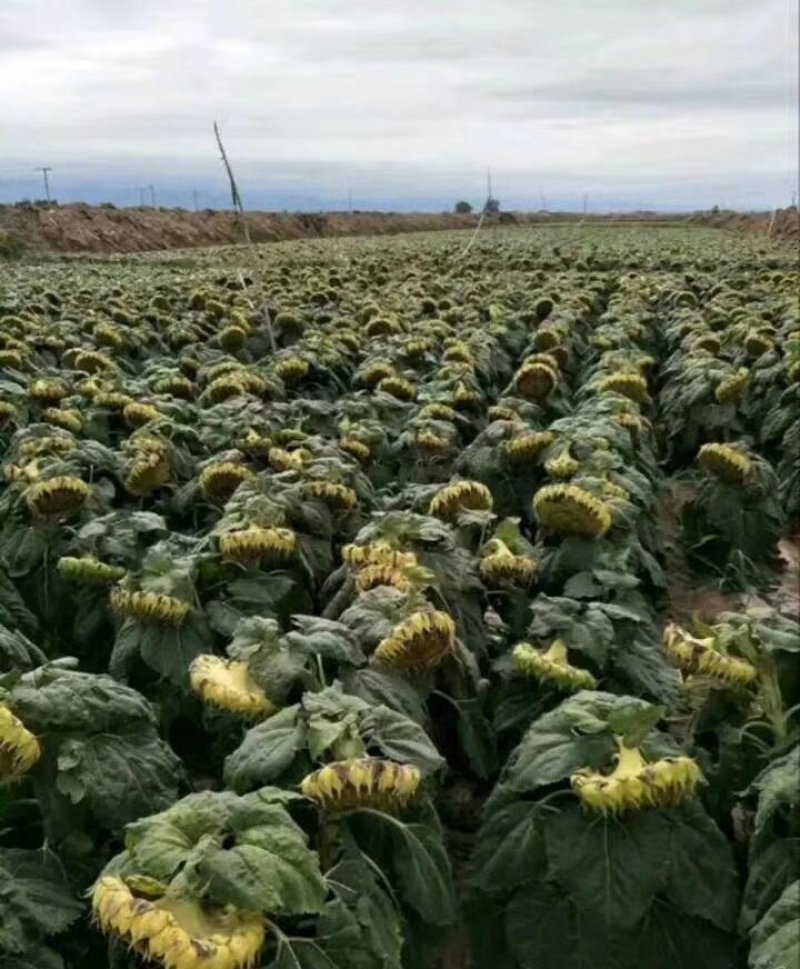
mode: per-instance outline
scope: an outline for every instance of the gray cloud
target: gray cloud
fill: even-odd
[[[0,199],[20,194],[24,172],[41,163],[52,164],[65,192],[79,191],[68,166],[99,171],[110,191],[120,170],[165,182],[200,173],[210,179],[218,163],[210,131],[211,119],[220,119],[230,151],[258,196],[307,178],[306,196],[327,197],[352,173],[388,198],[424,199],[423,184],[438,205],[439,193],[481,182],[485,166],[491,164],[509,196],[581,191],[587,184],[612,192],[644,192],[663,201],[678,185],[695,184],[703,196],[725,186],[746,201],[792,191],[796,150],[796,0],[675,0],[659,5],[633,0],[434,0],[169,0],[2,0],[0,21]]]

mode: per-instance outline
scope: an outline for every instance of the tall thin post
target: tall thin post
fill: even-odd
[[[262,317],[263,317],[272,353],[276,353],[276,346],[270,318],[269,309],[264,292],[256,250],[252,243],[242,201],[235,178],[234,174],[222,141],[217,122],[213,121],[213,128],[220,155],[228,177],[230,187],[233,206],[237,213],[245,243],[252,262],[254,279],[258,286]]]
[[[156,206],[156,196],[154,187],[151,183],[148,187],[150,197],[151,205],[154,209]]]
[[[45,197],[48,203],[51,201],[48,174],[52,170],[52,166],[41,166],[34,169],[42,172],[43,176],[45,191]]]
[[[141,208],[145,208],[145,187],[138,187],[139,199],[139,204]]]

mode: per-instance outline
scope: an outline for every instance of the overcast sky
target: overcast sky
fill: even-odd
[[[485,196],[485,167],[492,166],[496,194],[505,206],[580,205],[585,190],[593,207],[771,206],[790,202],[797,163],[797,0],[0,0],[0,201],[43,195],[34,166],[51,165],[54,196],[135,204],[139,186],[152,184],[164,204],[190,204],[193,187],[204,204],[224,204],[225,184],[210,125],[218,118],[247,205],[284,208],[343,207],[350,188],[356,207],[439,208],[462,196],[480,204]]]

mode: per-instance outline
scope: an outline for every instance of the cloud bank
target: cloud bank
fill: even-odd
[[[507,206],[578,205],[585,191],[596,206],[681,208],[715,203],[745,208],[788,204],[797,176],[797,0],[675,0],[654,4],[631,0],[300,0],[2,0],[0,24],[0,201],[42,195],[35,166],[49,164],[56,196],[136,204],[140,186],[154,184],[164,204],[188,204],[195,190],[203,204],[225,204],[225,183],[211,134],[211,120],[219,119],[247,203],[254,206],[342,208],[349,192],[359,207],[439,208],[462,196],[481,202],[487,165],[494,171],[496,193]]]

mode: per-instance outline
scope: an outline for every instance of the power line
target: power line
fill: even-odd
[[[46,200],[49,202],[51,201],[49,185],[48,174],[52,170],[52,166],[42,166],[34,168],[34,170],[42,172],[44,181],[45,193]]]

